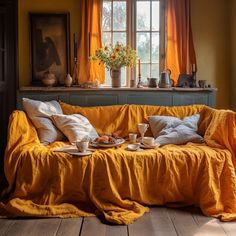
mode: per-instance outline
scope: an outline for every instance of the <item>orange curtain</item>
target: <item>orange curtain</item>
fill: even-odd
[[[89,60],[89,56],[95,53],[96,49],[102,47],[101,26],[102,0],[81,0],[81,30],[80,37],[78,45],[78,77],[79,81],[76,81],[80,84],[87,82],[95,82],[97,79],[100,83],[104,83],[105,75],[105,71],[104,66],[97,63],[91,62]]]
[[[169,68],[172,72],[171,77],[174,81],[176,85],[178,78],[179,74],[190,74],[192,71],[192,65],[194,64],[196,70],[196,57],[193,42],[191,25],[190,6],[190,0],[166,0],[166,8],[167,34],[166,38],[167,42],[166,47],[166,68]]]

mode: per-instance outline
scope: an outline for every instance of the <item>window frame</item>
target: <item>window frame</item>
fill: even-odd
[[[137,3],[139,0],[107,0],[108,2],[111,1],[111,2],[122,1],[126,2],[126,44],[131,46],[132,48],[136,49],[136,23],[137,11],[136,7]],[[165,62],[166,40],[166,29],[165,4],[165,0],[140,0],[141,1],[145,1],[149,2],[154,1],[159,1],[160,5],[160,10],[159,31],[160,36],[159,40],[160,44],[159,49],[159,70],[160,72],[164,70],[165,66]],[[137,80],[136,70],[136,67],[132,68],[126,67],[126,77],[125,81],[126,81],[125,85],[121,87],[130,87],[130,82],[133,78]],[[111,31],[101,31],[104,32],[109,32],[113,33],[113,27],[111,27]],[[113,9],[112,7],[111,22],[113,19]],[[103,86],[108,87],[109,85],[104,84]],[[111,35],[111,40],[113,43],[113,38]],[[153,30],[151,29],[146,32],[150,32]],[[150,12],[152,12],[151,8],[150,7]],[[152,14],[150,14],[150,17],[152,17]]]

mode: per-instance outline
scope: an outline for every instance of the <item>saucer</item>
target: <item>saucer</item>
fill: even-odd
[[[83,152],[79,152],[79,151],[75,149],[76,150],[71,150],[66,152],[72,155],[81,156],[87,156],[92,154],[92,151],[86,150],[88,151]]]
[[[143,144],[142,142],[140,145],[140,148],[147,149],[155,149],[155,148],[160,146],[160,144],[156,144],[152,146]]]
[[[140,148],[140,144],[128,144],[127,146],[127,150],[130,151],[138,151]]]

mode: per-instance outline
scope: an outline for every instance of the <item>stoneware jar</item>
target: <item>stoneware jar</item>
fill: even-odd
[[[50,87],[56,84],[57,80],[55,75],[54,74],[49,72],[50,71],[46,71],[46,73],[45,71],[42,78],[42,82],[45,86]]]
[[[121,68],[111,68],[110,71],[111,80],[112,84],[112,87],[121,87]]]

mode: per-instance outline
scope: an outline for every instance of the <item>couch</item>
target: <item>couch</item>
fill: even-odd
[[[236,113],[228,110],[218,110],[202,105],[167,107],[143,105],[128,105],[85,107],[74,106],[61,102],[61,107],[64,114],[81,114],[86,117],[96,129],[98,133],[107,132],[112,133],[117,131],[121,137],[127,137],[130,132],[137,132],[137,122],[147,122],[147,117],[151,115],[167,115],[181,118],[199,113],[198,133],[204,137],[205,143],[189,143],[182,145],[167,144],[161,147],[140,152],[131,152],[126,150],[127,142],[118,148],[99,149],[90,156],[78,157],[65,153],[52,151],[56,148],[61,147],[68,141],[57,141],[45,146],[40,143],[36,129],[24,111],[14,111],[9,119],[8,142],[5,153],[4,168],[9,187],[2,193],[6,199],[0,203],[0,215],[8,216],[39,217],[71,217],[101,215],[108,221],[117,224],[130,224],[148,211],[148,206],[163,205],[174,207],[193,205],[200,207],[204,215],[216,217],[224,221],[232,221],[236,219]],[[149,136],[153,133],[149,130],[146,135]]]

